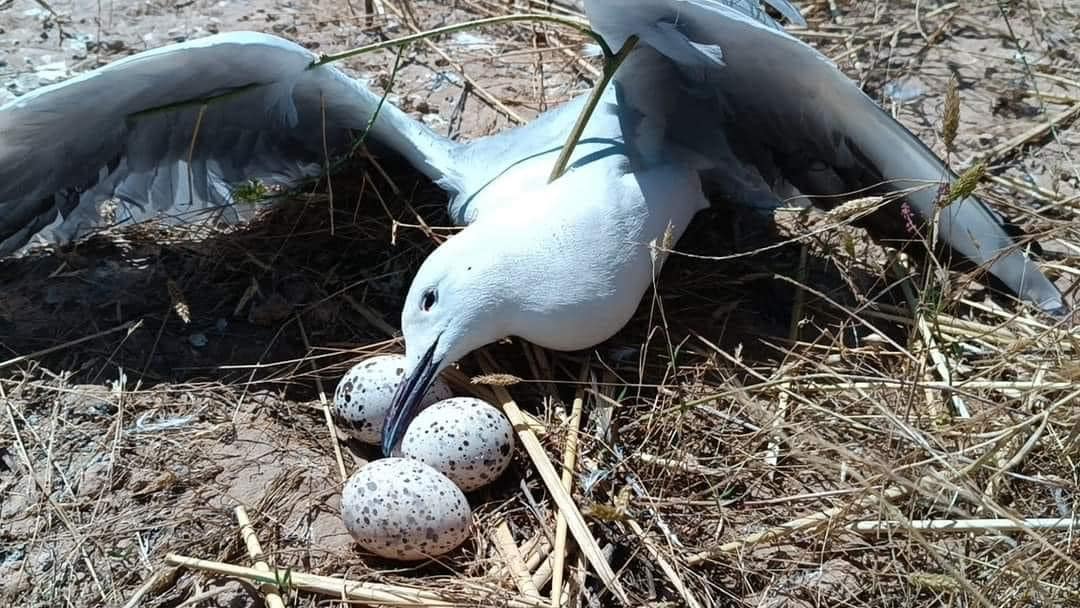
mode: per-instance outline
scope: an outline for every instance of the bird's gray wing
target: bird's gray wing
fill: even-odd
[[[631,4],[612,0],[586,0],[586,10],[593,27],[615,47],[632,34],[638,35],[644,48],[617,77],[622,102],[660,123],[668,144],[696,157],[707,187],[733,202],[766,207],[777,205],[776,189],[792,185],[805,195],[831,200],[851,192],[912,190],[904,199],[923,219],[932,215],[939,198],[938,183],[956,178],[930,149],[877,105],[820,53],[779,29],[759,12],[737,9],[736,2],[711,0],[640,0]],[[940,236],[946,245],[987,270],[1022,298],[1056,315],[1065,311],[1062,295],[1012,239],[999,216],[973,196],[944,207],[940,214]],[[886,207],[870,226],[906,226],[897,207]],[[784,1],[769,2],[786,15],[794,10]]]
[[[238,205],[232,205],[237,186],[253,180],[267,186],[290,186],[319,173],[326,164],[325,150],[342,152],[368,125],[375,110],[380,109],[367,139],[391,148],[437,182],[452,190],[456,181],[453,158],[459,147],[406,116],[362,85],[330,65],[308,69],[315,56],[299,45],[265,34],[236,31],[142,52],[58,84],[39,89],[0,107],[0,255],[15,252],[39,233],[48,240],[67,241],[103,222],[98,209],[105,200],[117,200],[114,222],[137,221],[157,216],[181,218],[206,209],[224,209],[235,216]]]

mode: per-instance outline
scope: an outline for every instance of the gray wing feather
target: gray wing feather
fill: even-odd
[[[113,198],[120,203],[115,222],[131,222],[153,217],[178,217],[218,209],[234,219],[243,211],[232,206],[234,186],[252,179],[268,185],[290,186],[321,172],[324,145],[338,151],[367,126],[381,98],[331,66],[308,69],[315,56],[299,45],[265,34],[235,31],[137,54],[67,81],[37,90],[0,108],[0,255],[16,251],[38,233],[49,240],[70,241],[100,223],[99,204]],[[383,104],[369,139],[395,150],[433,179],[452,191],[457,181],[453,160],[459,146],[433,133],[389,104]],[[228,94],[205,105],[199,100]]]
[[[643,0],[630,4],[605,0],[587,0],[586,9],[593,27],[610,40],[620,40],[636,33],[647,48],[616,77],[625,99],[641,113],[663,116],[667,141],[697,162],[708,185],[733,202],[763,206],[776,206],[775,190],[790,183],[805,195],[835,197],[862,189],[914,190],[904,198],[921,217],[931,217],[937,200],[937,182],[955,177],[929,148],[879,107],[819,52],[785,33],[751,10],[736,10],[735,2],[708,0]],[[1065,309],[1061,293],[1017,246],[998,215],[973,196],[946,207],[940,215],[940,236],[948,246],[987,270],[1018,295],[1048,312],[1061,315]],[[903,225],[895,208],[890,223]]]

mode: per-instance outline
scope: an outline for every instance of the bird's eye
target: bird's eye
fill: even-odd
[[[420,309],[425,312],[429,311],[436,303],[438,299],[437,291],[433,289],[428,289],[421,295]]]

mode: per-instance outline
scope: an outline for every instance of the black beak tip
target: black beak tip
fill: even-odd
[[[381,450],[384,457],[389,457],[393,456],[394,449],[401,439],[396,432],[391,432],[387,425],[384,429],[381,441]]]
[[[403,437],[405,430],[413,415],[414,403],[420,401],[412,397],[413,383],[406,379],[396,392],[392,401],[382,430],[381,447],[384,457],[391,457],[394,450]]]
[[[440,367],[439,362],[434,359],[434,352],[438,341],[425,352],[418,365],[403,381],[398,387],[393,398],[382,431],[381,446],[384,457],[390,457],[403,437],[408,426],[419,410],[424,397],[430,388]]]

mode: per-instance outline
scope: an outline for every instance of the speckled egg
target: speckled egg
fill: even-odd
[[[383,557],[405,561],[419,560],[444,554],[461,545],[469,535],[471,511],[465,496],[452,481],[435,469],[419,461],[403,458],[385,458],[367,464],[351,476],[344,488],[341,501],[344,522],[351,535],[365,549]]]
[[[336,424],[342,431],[364,443],[376,445],[380,442],[382,428],[394,395],[405,374],[405,356],[396,354],[386,354],[369,358],[351,368],[340,381],[335,390],[333,416]],[[451,396],[452,392],[442,379],[437,378],[421,404],[422,408]]]
[[[457,397],[440,401],[417,415],[407,428],[400,449],[402,455],[426,463],[450,478],[464,491],[468,492],[489,484],[505,471],[510,462],[514,444],[512,426],[500,411],[483,400],[470,397]]]

